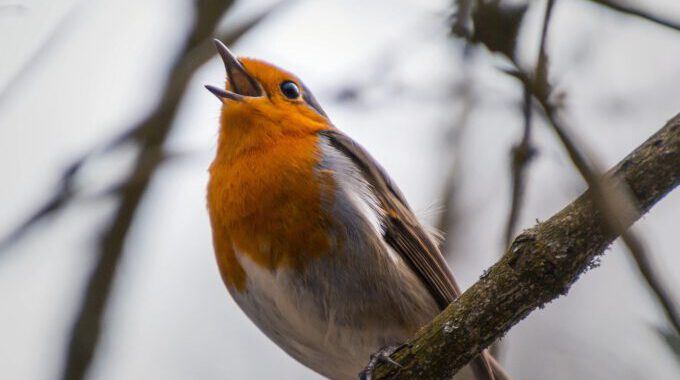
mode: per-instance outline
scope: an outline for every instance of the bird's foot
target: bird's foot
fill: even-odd
[[[369,362],[362,372],[359,373],[359,380],[372,380],[374,371],[377,365],[382,363],[386,363],[402,368],[401,364],[393,360],[390,356],[394,353],[407,345],[408,344],[394,345],[384,347],[377,352],[371,355]]]

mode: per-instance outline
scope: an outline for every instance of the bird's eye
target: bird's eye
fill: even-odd
[[[299,98],[300,94],[300,91],[298,87],[294,82],[290,81],[285,81],[281,83],[280,88],[282,92],[287,98],[291,99],[295,99]]]

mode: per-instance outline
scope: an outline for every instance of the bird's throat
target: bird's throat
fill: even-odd
[[[247,255],[257,264],[272,270],[282,267],[303,269],[306,261],[328,253],[332,243],[329,234],[331,219],[322,202],[332,196],[334,185],[331,174],[317,170],[319,158],[318,137],[315,133],[301,136],[284,136],[263,146],[235,154],[224,152],[219,153],[210,168],[210,179],[208,189],[208,206],[213,232],[213,238],[218,261],[225,282],[230,286],[243,287],[247,276],[238,262],[238,254]]]

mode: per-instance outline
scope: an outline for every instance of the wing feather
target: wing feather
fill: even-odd
[[[410,266],[414,270],[429,289],[442,309],[450,303],[460,294],[460,290],[435,242],[425,231],[410,208],[405,198],[380,165],[370,156],[368,152],[346,135],[335,129],[322,132],[329,140],[332,146],[349,157],[356,166],[360,169],[366,180],[372,187],[384,213],[384,239]]]
[[[350,158],[359,169],[367,182],[371,185],[381,207],[384,211],[384,227],[383,238],[408,264],[428,288],[442,310],[462,293],[439,249],[432,238],[424,229],[412,211],[403,195],[384,170],[370,155],[365,149],[337,129],[331,129],[319,133],[327,138],[333,147]],[[486,350],[472,362],[473,371],[478,379],[494,380],[494,374],[500,379],[509,379]]]

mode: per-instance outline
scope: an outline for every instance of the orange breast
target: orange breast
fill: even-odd
[[[332,243],[328,235],[331,219],[322,206],[322,198],[328,200],[332,196],[334,184],[330,173],[317,171],[316,167],[319,161],[318,138],[316,133],[282,135],[271,141],[259,144],[256,149],[241,151],[237,154],[219,153],[210,170],[211,177],[208,189],[208,205],[213,231],[213,238],[219,267],[226,284],[243,291],[247,275],[236,259],[235,249],[251,258],[256,263],[271,270],[283,267],[289,267],[302,270],[306,261],[317,256],[327,254]]]

